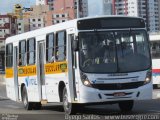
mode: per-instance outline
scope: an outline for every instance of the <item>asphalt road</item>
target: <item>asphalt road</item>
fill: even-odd
[[[135,119],[139,119],[133,116],[140,115],[138,116],[145,115],[152,115],[156,117],[158,119],[156,120],[160,119],[160,99],[156,99],[145,101],[136,101],[132,112],[128,113],[124,113],[120,112],[118,105],[107,105],[91,106],[85,107],[84,111],[83,111],[75,116],[68,116],[64,114],[62,106],[53,104],[46,105],[42,106],[42,109],[40,110],[34,110],[28,111],[24,110],[22,103],[18,103],[10,100],[6,97],[6,93],[5,86],[2,84],[0,84],[0,120],[29,120],[27,119],[32,120],[62,120],[66,119],[67,120],[80,120],[84,119],[86,120],[90,120],[95,119],[93,120],[102,119],[107,119],[105,120],[112,119],[107,117],[111,117],[118,116],[124,117],[128,117],[128,115],[134,117]],[[155,90],[154,93],[154,97],[158,97],[160,92],[160,90]],[[146,120],[146,119],[147,118],[143,119]],[[111,118],[114,119],[116,118]]]

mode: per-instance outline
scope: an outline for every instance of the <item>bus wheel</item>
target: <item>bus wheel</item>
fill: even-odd
[[[132,110],[134,103],[134,101],[132,100],[128,100],[130,101],[123,101],[119,102],[119,108],[120,108],[122,112],[130,112]]]
[[[34,103],[33,104],[33,108],[36,110],[40,110],[42,106],[40,102],[36,102]]]
[[[76,105],[72,103],[69,103],[68,100],[68,95],[66,87],[64,87],[63,92],[63,106],[65,113],[71,115],[72,114],[76,114]]]
[[[34,103],[28,102],[28,97],[26,87],[24,86],[22,90],[22,99],[24,106],[26,110],[31,110],[33,106],[33,104]]]

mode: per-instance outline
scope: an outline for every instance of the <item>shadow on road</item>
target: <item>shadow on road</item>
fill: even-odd
[[[138,114],[146,114],[146,111],[138,111],[140,110],[136,111],[134,108],[133,111],[129,112],[121,112],[119,108],[118,109],[118,105],[107,105],[99,106],[95,105],[97,106],[86,106],[82,109],[84,110],[80,110],[80,108],[78,113],[77,114],[79,115],[84,114],[88,115],[86,114],[100,115],[104,116],[102,115],[129,115],[133,114],[131,115]],[[41,110],[47,110],[57,112],[64,112],[63,107],[60,105],[56,105],[52,106],[43,106]]]

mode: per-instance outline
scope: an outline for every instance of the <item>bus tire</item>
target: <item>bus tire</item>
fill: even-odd
[[[32,102],[28,102],[28,97],[26,87],[24,86],[22,90],[22,101],[24,105],[24,108],[27,110],[32,110],[33,106],[33,103]]]
[[[33,108],[36,110],[40,110],[42,106],[40,102],[36,102],[34,103],[33,104]]]
[[[134,103],[134,101],[132,100],[128,100],[130,101],[123,101],[119,102],[119,107],[122,112],[130,112],[132,110]]]
[[[72,103],[69,103],[68,100],[68,95],[66,87],[64,87],[63,92],[63,97],[62,101],[63,99],[63,104],[64,112],[69,115],[76,114],[77,110],[77,105]]]

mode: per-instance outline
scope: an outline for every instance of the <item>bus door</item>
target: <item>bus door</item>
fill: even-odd
[[[16,62],[18,62],[17,55],[18,55],[17,50],[17,46],[15,46],[13,50],[14,55],[12,56],[14,56],[13,59],[14,75],[14,85],[15,89],[14,87],[15,93],[16,102],[17,101],[19,101],[19,91],[18,78],[18,66],[17,68],[18,63]]]
[[[69,88],[70,93],[71,101],[76,101],[77,99],[77,93],[76,93],[78,86],[77,88],[76,82],[77,82],[75,78],[76,74],[75,76],[76,64],[76,54],[72,49],[72,45],[75,38],[75,30],[76,29],[72,28],[67,30],[68,46],[68,70],[69,68],[68,72]]]
[[[45,75],[44,68],[44,41],[38,41],[38,42],[37,46],[38,44],[37,51],[38,49],[37,54],[38,52],[37,57],[38,57],[37,60],[37,64],[38,78],[38,85],[39,95],[41,100],[46,100],[46,96],[45,83],[45,77],[44,73]]]

